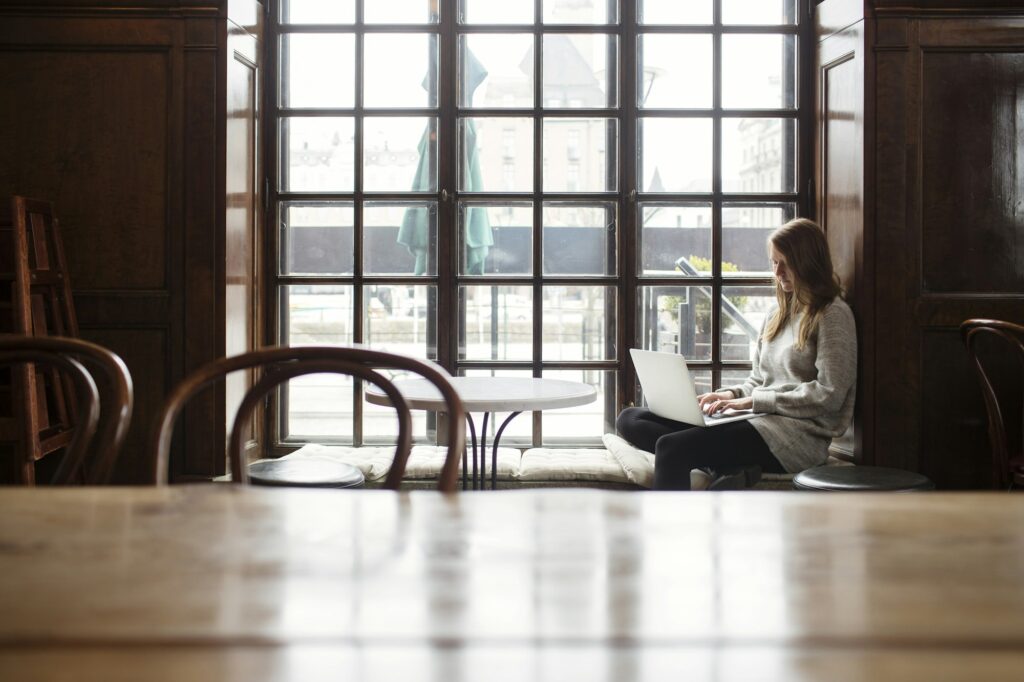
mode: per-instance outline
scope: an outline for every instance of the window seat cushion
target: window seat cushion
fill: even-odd
[[[360,447],[329,445],[307,444],[283,458],[312,457],[332,459],[352,465],[360,469],[367,481],[383,480],[390,469],[394,455],[394,446],[364,446]],[[412,448],[403,480],[430,480],[438,478],[447,450],[445,446],[416,445]],[[499,447],[498,454],[498,478],[511,479],[517,477],[521,455],[517,448]],[[487,466],[488,476],[490,475],[491,453],[488,452]]]
[[[654,455],[636,448],[615,434],[605,434],[603,440],[606,448],[530,448],[523,452],[511,447],[499,447],[497,480],[499,488],[568,486],[609,487],[627,489],[650,488],[654,470]],[[394,446],[365,446],[361,447],[308,444],[284,457],[315,457],[332,459],[356,466],[366,478],[368,484],[382,481],[390,468],[393,457]],[[411,487],[429,487],[428,483],[438,477],[447,449],[443,446],[417,445],[413,447],[404,479],[412,483]],[[793,474],[763,474],[761,481],[753,489],[791,490]],[[853,466],[848,462],[830,456],[827,465]],[[487,474],[489,479],[491,461],[489,452]]]
[[[626,484],[632,483],[623,468],[607,450],[591,448],[530,448],[523,453],[520,465],[518,480],[525,482],[534,481],[590,481]]]

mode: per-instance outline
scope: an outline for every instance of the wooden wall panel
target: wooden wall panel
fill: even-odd
[[[989,463],[987,452],[978,444],[986,441],[986,420],[983,399],[962,344],[957,326],[947,327],[936,326],[925,328],[921,335],[921,386],[918,409],[922,415],[920,440],[921,446],[919,470],[934,480],[942,482],[944,488],[982,488],[988,485]],[[951,403],[955,405],[955,409],[948,408]]]
[[[857,453],[859,461],[920,471],[933,478],[940,488],[985,488],[989,479],[989,455],[979,394],[956,329],[964,319],[981,316],[1024,322],[1024,242],[1022,235],[1024,140],[1019,101],[1024,77],[1024,17],[1019,3],[975,3],[953,0],[827,0],[818,7],[818,217],[826,227],[839,271],[854,282],[851,299],[857,319],[860,346]],[[863,75],[856,73],[859,57],[863,56]],[[847,129],[847,111],[853,111],[853,125]],[[863,211],[853,199],[861,191]]]
[[[1024,52],[958,50],[950,51],[927,50],[922,52],[922,261],[923,291],[936,293],[969,292],[1011,293],[1024,291],[1024,203],[1024,146],[1012,144],[1019,139],[1018,127],[1024,122],[1024,111],[1018,99],[1024,88]]]
[[[908,290],[913,308],[906,322],[912,348],[921,349],[909,374],[919,373],[920,407],[914,410],[920,470],[932,473],[942,488],[978,488],[990,484],[989,447],[981,420],[980,403],[965,351],[951,330],[969,317],[990,317],[1024,323],[1024,246],[1020,245],[1024,188],[1020,177],[1024,130],[1019,124],[1019,90],[1024,77],[1024,18],[950,18],[923,18],[910,22],[910,49],[905,76],[912,105],[908,118],[908,144],[913,153],[913,171],[906,176],[909,249]]]
[[[82,336],[105,344],[124,357],[133,374],[139,402],[123,460],[114,477],[121,483],[147,479],[145,443],[162,399],[187,371],[223,354],[224,124],[226,0],[161,0],[143,3],[102,0],[45,0],[33,4],[0,0],[0,148],[4,148],[4,163],[0,164],[0,196],[21,193],[54,201],[64,231]],[[188,413],[172,456],[172,480],[207,478],[223,470],[223,397],[211,396]]]
[[[198,95],[216,91],[218,84],[218,52],[205,46],[187,46],[183,58],[185,96],[191,104],[185,111],[184,130],[185,134],[184,165],[190,170],[184,179],[184,259],[193,266],[193,276],[184,281],[183,300],[185,311],[205,311],[200,315],[186,315],[183,320],[185,334],[183,342],[186,374],[223,353],[219,319],[222,309],[217,285],[218,265],[218,229],[223,223],[222,202],[220,198],[223,147],[218,125],[217,99]],[[211,462],[217,463],[217,474],[222,471],[223,435],[223,388],[219,386],[194,398],[184,412],[185,434],[181,468],[174,471],[177,477],[203,474]]]
[[[162,289],[166,287],[167,196],[164,180],[168,172],[167,136],[170,70],[167,50],[106,52],[40,49],[0,51],[0,92],[19,93],[17,97],[0,97],[0,119],[12,122],[0,130],[0,145],[5,151],[5,162],[0,168],[0,186],[11,187],[14,193],[48,188],[46,198],[58,204],[72,281],[80,289]],[[110,102],[126,103],[111,110]]]
[[[867,87],[873,91],[878,106],[875,112],[874,181],[866,191],[873,194],[876,207],[873,224],[875,283],[877,294],[875,301],[875,363],[870,370],[874,378],[876,401],[872,406],[878,438],[872,444],[872,462],[880,465],[918,470],[918,422],[914,413],[920,388],[916,359],[908,324],[913,306],[913,271],[907,257],[911,246],[907,227],[907,174],[916,171],[916,153],[907,140],[907,121],[913,117],[907,112],[911,99],[905,76],[908,51],[906,44],[888,44],[885,36],[902,34],[899,30],[893,30],[891,20],[878,20],[875,51],[875,81]]]
[[[170,378],[166,373],[166,358],[169,350],[167,330],[138,328],[117,329],[96,327],[89,327],[81,330],[83,337],[109,348],[115,348],[126,364],[134,379],[135,400],[133,423],[137,426],[130,431],[115,469],[114,483],[130,483],[146,480],[153,466],[147,443],[149,429],[137,427],[153,424],[158,417],[163,400],[170,389]]]

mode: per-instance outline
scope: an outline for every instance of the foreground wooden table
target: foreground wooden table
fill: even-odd
[[[549,490],[458,494],[211,487],[0,490],[0,679],[23,680],[571,680],[1020,680],[1024,657],[1024,496],[999,494],[823,495],[793,493],[626,493]]]

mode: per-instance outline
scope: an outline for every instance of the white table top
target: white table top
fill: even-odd
[[[590,403],[596,399],[596,389],[591,385],[579,382],[531,377],[452,377],[450,381],[462,399],[467,412],[516,412],[571,407]],[[429,381],[421,379],[407,379],[394,382],[412,409],[436,410],[443,409],[444,402],[439,392]],[[386,395],[375,386],[367,386],[366,397],[368,402],[380,405],[389,405]]]

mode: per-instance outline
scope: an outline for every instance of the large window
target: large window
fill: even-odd
[[[268,107],[276,156],[269,195],[277,227],[273,289],[279,343],[360,343],[437,361],[456,374],[545,376],[585,381],[597,386],[601,399],[590,406],[518,418],[502,436],[509,445],[597,444],[623,404],[640,399],[626,352],[631,345],[685,353],[699,386],[710,387],[746,373],[757,332],[773,295],[764,239],[770,230],[798,213],[806,183],[803,96],[798,86],[804,22],[792,0],[277,0],[269,61],[277,67]],[[390,438],[397,428],[389,412],[364,403],[359,386],[336,377],[313,376],[294,381],[280,401],[279,440],[365,443]],[[421,412],[416,433],[426,439],[437,425]]]

